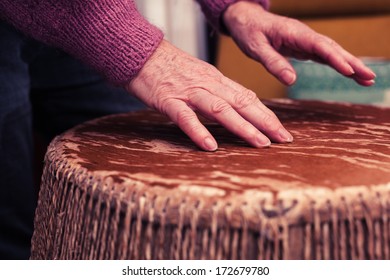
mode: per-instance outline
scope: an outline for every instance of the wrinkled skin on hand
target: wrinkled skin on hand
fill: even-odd
[[[327,64],[332,67],[340,73],[355,80],[359,84],[365,86],[369,86],[374,84],[375,74],[368,68],[357,58],[352,55],[331,39],[314,31],[300,21],[273,14],[265,10],[259,5],[252,2],[240,1],[230,5],[223,15],[224,22],[226,27],[237,44],[246,55],[263,64],[267,70],[282,82],[287,85],[293,84],[296,79],[296,74],[290,63],[286,60],[285,56],[305,60],[312,60],[321,63]]]
[[[214,138],[199,120],[195,112],[200,114],[207,118],[218,122],[237,135],[255,147],[270,146],[270,140],[277,142],[292,142],[292,137],[284,128],[273,112],[263,105],[254,93],[222,75],[216,68],[205,62],[195,58],[176,48],[164,40],[159,47],[126,89],[134,94],[147,105],[166,115],[184,131],[200,148],[209,151],[217,150],[217,144]]]
[[[197,146],[206,151],[213,151],[218,148],[218,144],[212,135],[198,119],[197,114],[218,122],[232,132],[254,147],[268,147],[272,142],[285,143],[293,141],[293,137],[283,126],[274,113],[261,103],[255,93],[224,76],[215,67],[188,54],[178,49],[166,41],[163,41],[138,74],[126,87],[128,91],[136,96],[148,106],[166,115],[186,133]],[[260,62],[275,76],[283,83],[287,85],[293,84],[297,78],[293,68],[284,56],[289,56],[301,59],[311,59],[315,61],[328,64],[342,74],[353,79],[361,85],[368,86],[374,83],[375,74],[358,59],[343,49],[336,43],[330,39],[315,32],[305,25],[297,21],[269,13],[256,3],[241,1],[230,6],[224,13],[224,22],[232,37],[243,51],[250,57]]]

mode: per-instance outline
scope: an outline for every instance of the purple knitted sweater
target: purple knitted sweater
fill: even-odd
[[[112,83],[119,85],[125,85],[136,75],[160,43],[163,37],[162,32],[143,18],[137,10],[135,2],[131,0],[0,0],[0,17],[9,22],[26,34],[47,44],[60,48],[85,62],[101,73]],[[220,17],[224,10],[231,4],[241,0],[197,0],[200,4],[204,13],[214,28],[219,29]],[[260,3],[268,9],[268,0],[249,0]]]

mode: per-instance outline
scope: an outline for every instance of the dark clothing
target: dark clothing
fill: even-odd
[[[33,230],[33,219],[36,203],[36,193],[34,187],[34,143],[47,144],[52,138],[77,124],[100,116],[131,111],[143,108],[141,103],[122,89],[107,85],[102,78],[78,61],[59,51],[45,46],[25,37],[7,24],[0,22],[0,259],[28,259],[30,252],[30,241]]]

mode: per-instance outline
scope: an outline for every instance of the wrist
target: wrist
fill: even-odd
[[[238,1],[228,6],[228,7],[224,12],[222,16],[223,25],[228,32],[231,32],[232,28],[237,25],[246,25],[249,18],[248,18],[247,14],[255,9],[258,17],[260,12],[264,12],[266,11],[263,6],[259,3],[251,1],[241,0],[243,1]]]
[[[154,91],[158,88],[163,87],[164,82],[168,79],[167,75],[175,66],[175,60],[181,53],[179,49],[178,49],[166,40],[162,40],[160,44],[148,59],[141,69],[137,74],[125,87],[127,91],[135,95],[135,96],[140,97],[139,95],[148,96]],[[141,100],[146,101],[142,99],[142,97]]]

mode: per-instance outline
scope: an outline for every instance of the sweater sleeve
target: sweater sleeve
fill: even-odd
[[[0,17],[9,22],[24,33],[38,40],[61,49],[73,55],[91,66],[101,73],[112,83],[118,85],[124,85],[135,76],[158,46],[163,38],[162,32],[156,27],[152,25],[140,15],[133,0],[0,0]]]
[[[223,28],[222,24],[221,17],[223,13],[227,8],[230,5],[237,2],[243,0],[197,0],[201,6],[202,10],[212,27],[219,31],[226,32]],[[261,5],[266,9],[269,9],[269,0],[244,0],[247,1],[255,2]]]

